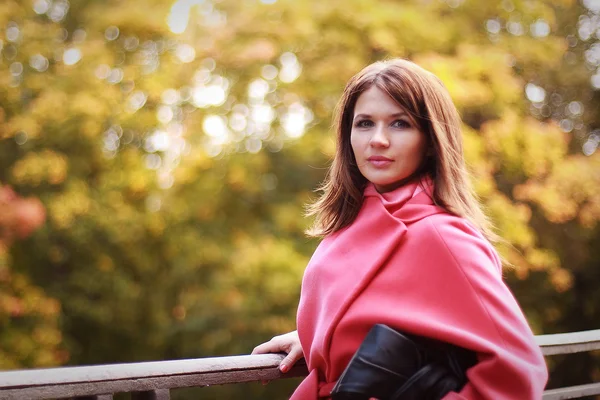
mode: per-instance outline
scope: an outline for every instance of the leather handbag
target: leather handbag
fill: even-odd
[[[382,324],[377,324],[371,329],[335,385],[331,393],[332,400],[367,400],[374,398],[381,400],[439,400],[451,391],[460,391],[467,381],[466,370],[477,362],[475,353],[457,346],[427,338],[402,333]]]

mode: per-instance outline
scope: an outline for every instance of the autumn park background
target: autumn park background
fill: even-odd
[[[302,234],[310,221],[303,217],[304,205],[313,198],[333,152],[330,115],[346,80],[370,61],[397,56],[410,58],[438,75],[445,82],[463,117],[467,158],[478,192],[506,244],[499,249],[514,266],[504,273],[536,334],[600,329],[600,58],[600,0],[380,0],[307,1],[275,0],[1,0],[0,5],[0,369],[142,361],[243,354],[274,335],[293,330],[302,272],[317,242]],[[551,388],[600,380],[600,354],[592,352],[550,359]],[[197,389],[211,398],[286,398],[298,380]],[[181,390],[177,396],[194,399],[198,392]]]

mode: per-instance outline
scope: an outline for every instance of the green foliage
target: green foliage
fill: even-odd
[[[68,356],[62,345],[62,335],[59,324],[60,304],[56,299],[49,298],[40,287],[33,285],[28,277],[11,269],[11,257],[8,251],[15,240],[26,238],[44,222],[45,211],[38,199],[18,197],[13,190],[7,186],[0,185],[0,356],[0,369],[11,369],[35,366],[53,366],[65,362]]]
[[[577,28],[589,12],[571,1],[379,1],[356,0],[323,2],[280,0],[267,5],[257,1],[105,1],[53,2],[6,0],[0,4],[0,25],[6,34],[0,43],[0,182],[11,184],[20,194],[37,196],[47,208],[47,224],[25,242],[14,243],[5,259],[0,298],[33,299],[53,306],[30,309],[34,317],[25,330],[4,306],[0,350],[21,349],[3,368],[65,363],[81,364],[249,353],[255,345],[293,327],[302,271],[317,243],[302,235],[309,222],[302,218],[304,204],[312,199],[334,149],[330,127],[332,110],[347,79],[369,62],[388,57],[409,57],[438,75],[446,84],[464,119],[465,150],[479,196],[508,244],[499,249],[514,266],[505,273],[537,334],[598,328],[598,251],[600,204],[596,193],[600,183],[598,153],[581,154],[581,145],[600,138],[590,133],[598,126],[598,94],[590,85],[593,63],[584,59],[594,40],[577,38]],[[222,388],[221,397],[284,398],[291,384]],[[561,370],[568,360],[557,362],[552,384],[565,384],[596,373],[589,358],[576,373]],[[42,347],[33,347],[31,339],[39,336]]]

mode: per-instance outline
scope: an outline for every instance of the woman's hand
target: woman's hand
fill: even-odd
[[[259,354],[284,352],[288,354],[280,363],[279,368],[282,373],[288,372],[295,363],[304,356],[297,331],[293,331],[288,333],[274,337],[269,341],[254,348],[251,354]]]

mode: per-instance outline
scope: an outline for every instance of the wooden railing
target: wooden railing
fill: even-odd
[[[594,330],[561,334],[553,334],[536,336],[536,342],[541,348],[544,355],[549,356],[561,354],[570,354],[596,350],[600,349],[600,330]],[[548,390],[544,392],[543,400],[557,400],[578,398],[600,394],[600,382],[557,389]]]
[[[307,374],[306,365],[300,362],[289,372],[284,375],[277,368],[283,356],[276,354],[268,354],[166,361],[74,367],[21,370],[0,372],[0,399],[40,399],[71,398],[91,400],[111,400],[114,393],[131,393],[134,400],[169,400],[171,389],[270,380],[302,376]],[[600,349],[600,330],[537,336],[536,341],[546,356],[596,350]],[[584,385],[548,390],[544,394],[543,400],[568,399],[600,394],[600,382]]]

